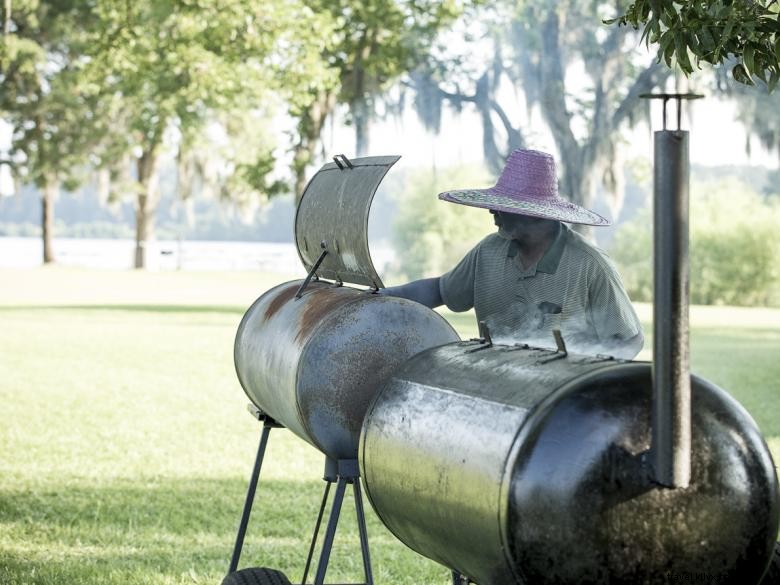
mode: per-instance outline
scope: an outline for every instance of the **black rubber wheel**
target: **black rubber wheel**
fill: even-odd
[[[769,566],[760,583],[760,585],[780,585],[780,543],[775,543],[773,554]]]
[[[231,573],[224,578],[221,585],[291,585],[289,579],[280,571],[267,568],[251,567],[253,568],[247,568]]]

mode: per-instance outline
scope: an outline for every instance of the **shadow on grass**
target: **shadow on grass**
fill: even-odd
[[[247,485],[246,479],[183,478],[178,480],[121,480],[93,486],[69,482],[42,488],[0,490],[0,582],[6,585],[33,585],[159,583],[219,583],[228,566]],[[300,580],[325,482],[311,481],[260,481],[240,566],[268,566],[282,570],[292,579]],[[403,579],[404,571],[412,578],[420,574],[431,573],[423,582],[439,581],[444,574],[442,568],[410,552],[382,527],[374,514],[367,510],[369,535],[375,565],[385,565],[384,572]],[[353,504],[348,495],[337,531],[329,577],[347,582],[359,582],[362,572]]]
[[[217,305],[158,305],[136,304],[114,304],[112,305],[16,305],[0,306],[0,311],[14,312],[47,311],[55,310],[102,311],[142,312],[163,313],[211,313],[234,314],[243,314],[248,307]]]

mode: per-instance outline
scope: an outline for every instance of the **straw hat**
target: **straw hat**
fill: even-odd
[[[549,154],[533,150],[524,150],[518,149],[510,153],[496,186],[485,189],[470,189],[446,191],[438,195],[439,199],[455,203],[505,212],[573,223],[598,226],[609,225],[610,221],[594,212],[561,198],[558,194],[558,185],[554,158]]]

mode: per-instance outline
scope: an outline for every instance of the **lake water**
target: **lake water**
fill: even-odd
[[[288,273],[303,272],[303,268],[293,243],[216,241],[163,241],[154,241],[148,245],[148,270],[252,270]],[[135,244],[133,240],[54,238],[53,245],[57,264],[70,267],[123,270],[133,268]],[[42,264],[42,244],[40,238],[24,238],[0,237],[0,268],[33,268]],[[372,247],[372,256],[375,266],[381,273],[385,265],[393,260],[394,252],[389,246]]]

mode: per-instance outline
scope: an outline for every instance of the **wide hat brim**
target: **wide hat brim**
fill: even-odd
[[[594,212],[559,197],[549,197],[541,198],[532,196],[520,197],[516,195],[512,197],[500,194],[493,188],[486,189],[475,189],[455,190],[443,192],[438,195],[439,199],[459,204],[505,212],[561,221],[569,223],[599,226],[604,226],[612,224],[609,220]]]

